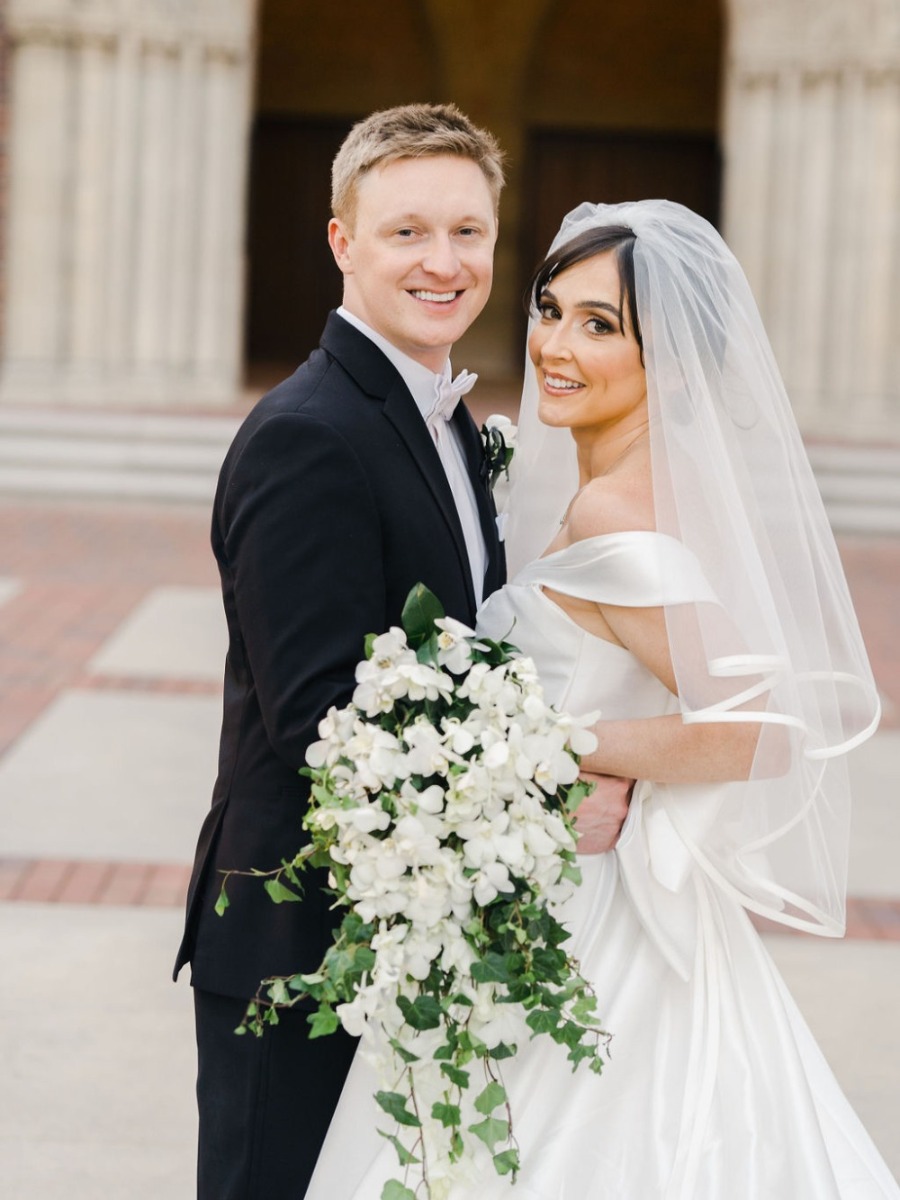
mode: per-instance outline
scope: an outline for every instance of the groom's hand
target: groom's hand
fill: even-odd
[[[595,785],[594,791],[580,803],[575,815],[575,826],[579,836],[577,850],[578,854],[597,854],[607,852],[615,846],[628,811],[634,781],[618,777],[581,772],[581,778]]]

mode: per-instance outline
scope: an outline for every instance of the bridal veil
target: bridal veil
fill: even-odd
[[[550,254],[591,228],[621,224],[633,230],[636,297],[647,375],[656,530],[677,540],[696,561],[716,599],[667,605],[666,620],[682,718],[686,722],[753,721],[761,729],[751,777],[717,789],[715,812],[678,830],[695,862],[748,908],[793,927],[839,936],[844,927],[850,805],[846,753],[875,731],[881,710],[834,539],[771,348],[743,271],[714,228],[688,209],[664,200],[613,205],[582,204],[565,218]],[[528,363],[511,477],[507,545],[512,573],[543,553],[579,483],[573,441],[568,432],[539,424],[536,374]]]

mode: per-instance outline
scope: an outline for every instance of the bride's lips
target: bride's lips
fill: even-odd
[[[579,381],[571,380],[561,375],[542,370],[544,390],[550,394],[559,396],[570,395],[586,386]]]

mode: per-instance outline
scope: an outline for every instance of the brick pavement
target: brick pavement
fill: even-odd
[[[217,574],[208,541],[208,513],[198,508],[27,501],[0,499],[0,576],[18,581],[21,589],[0,607],[0,758],[60,694],[68,688],[125,689],[157,694],[216,694],[218,685],[174,679],[148,680],[92,672],[90,662],[102,645],[152,589],[166,585],[217,586]],[[0,858],[0,900],[87,904],[176,906],[182,904],[189,869],[186,864]],[[898,728],[900,705],[900,646],[895,634],[897,589],[900,578],[900,538],[844,537],[838,541],[859,618],[885,704],[884,728]],[[852,898],[848,906],[848,937],[900,941],[900,901]]]

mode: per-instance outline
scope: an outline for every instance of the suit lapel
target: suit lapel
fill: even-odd
[[[408,389],[393,365],[372,341],[336,314],[330,313],[321,341],[322,347],[340,363],[364,393],[383,402],[383,413],[403,441],[424,483],[434,498],[452,537],[467,590],[471,611],[475,612],[475,600],[467,549],[455,502],[434,442]],[[472,481],[478,496],[477,468]],[[479,514],[482,508],[479,496]]]

